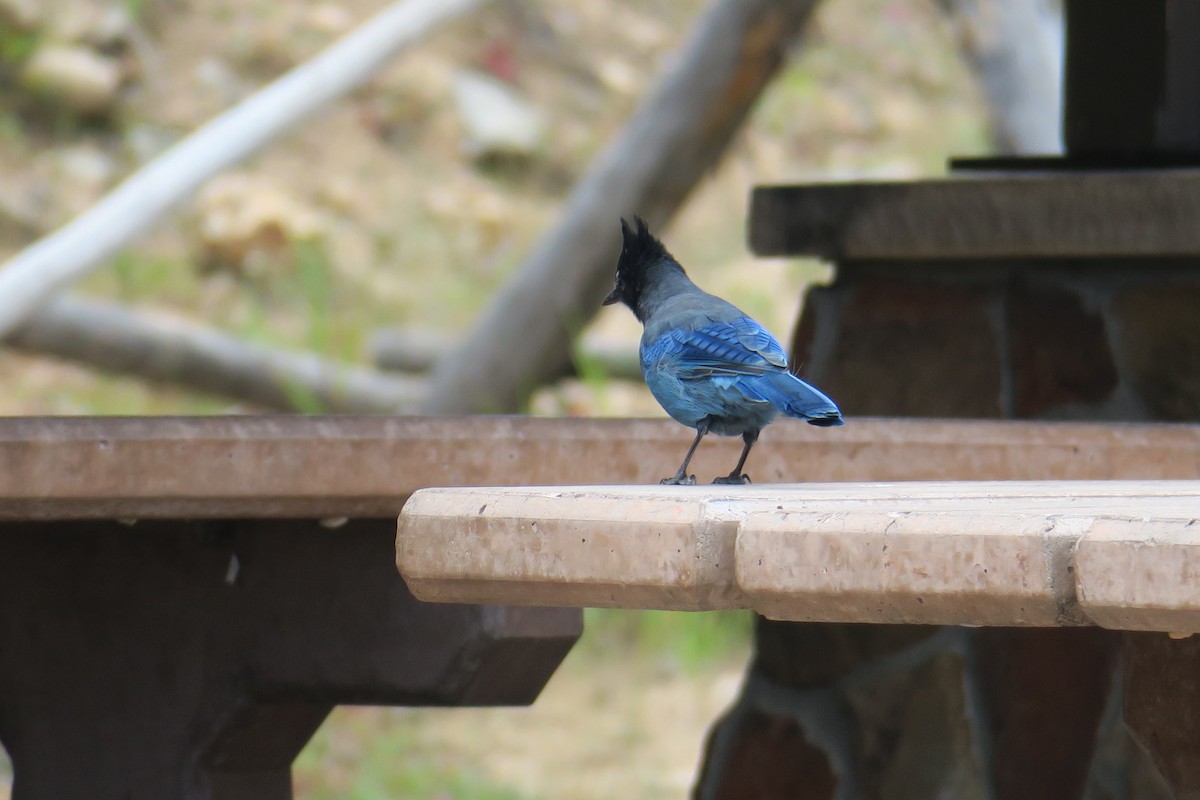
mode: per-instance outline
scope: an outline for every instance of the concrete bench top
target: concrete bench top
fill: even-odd
[[[395,517],[414,490],[430,486],[541,484],[654,483],[675,469],[693,434],[670,420],[546,419],[495,416],[465,418],[244,416],[197,418],[0,418],[0,520],[66,519]],[[1130,424],[857,418],[841,429],[818,429],[790,419],[771,426],[755,449],[748,470],[757,482],[866,480],[1200,478],[1200,425]],[[711,436],[698,451],[692,467],[702,481],[727,472],[742,448],[739,440]]]
[[[1117,629],[1200,632],[1200,481],[1147,481],[944,482],[781,484],[734,487],[673,487],[647,486],[438,488],[419,491],[405,505],[398,527],[397,563],[413,594],[430,601],[695,610],[749,608],[775,619],[812,621],[1049,626],[1094,624]]]

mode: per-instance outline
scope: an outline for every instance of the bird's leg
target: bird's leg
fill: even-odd
[[[668,485],[695,485],[695,476],[686,474],[687,467],[695,452],[701,440],[708,431],[708,425],[702,422],[697,428],[697,434],[682,463],[674,476],[662,479],[660,484]]]
[[[712,482],[716,484],[733,484],[738,485],[751,483],[749,476],[741,473],[748,455],[759,434],[759,430],[750,430],[743,433],[744,447],[740,457],[733,471],[727,476],[717,478]]]

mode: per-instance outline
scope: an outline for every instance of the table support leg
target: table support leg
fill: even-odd
[[[0,532],[0,734],[14,764],[13,800],[241,800],[284,800],[291,797],[290,763],[335,704],[422,705],[525,704],[533,700],[582,630],[579,611],[425,604],[412,599],[393,566],[394,520],[354,520],[335,531],[311,521],[143,522],[131,527],[114,523],[6,524]]]

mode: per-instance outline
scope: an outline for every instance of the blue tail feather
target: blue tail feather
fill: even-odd
[[[772,372],[749,379],[743,379],[742,384],[749,394],[757,395],[761,399],[771,403],[786,415],[806,420],[813,425],[824,427],[844,425],[840,410],[833,401],[818,390],[790,373],[784,372]]]

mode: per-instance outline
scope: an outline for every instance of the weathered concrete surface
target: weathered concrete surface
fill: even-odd
[[[396,559],[411,591],[421,600],[490,603],[485,597],[519,596],[521,604],[675,609],[688,610],[744,607],[734,582],[733,555],[738,510],[717,491],[671,492],[664,487],[607,487],[559,489],[550,487],[495,489],[427,489],[413,495],[400,518]]]
[[[1124,630],[1200,631],[1200,502],[1191,509],[1191,516],[1174,519],[1139,519],[1138,509],[1130,508],[1127,515],[1134,520],[1100,520],[1078,544],[1075,557],[1077,589],[1081,606],[1090,619],[1102,626]]]
[[[424,600],[684,609],[751,608],[771,618],[800,621],[1042,626],[1098,624],[1127,629],[1200,630],[1200,594],[1191,593],[1192,548],[1200,546],[1200,533],[1192,523],[1200,512],[1200,481],[1064,481],[771,485],[739,487],[537,487],[430,489],[415,493],[399,519],[396,563],[416,596]],[[1121,581],[1130,563],[1143,561],[1146,580]]]
[[[981,502],[964,514],[938,510],[922,511],[906,503],[897,503],[898,510],[871,512],[819,509],[799,513],[784,511],[755,514],[742,525],[737,544],[737,580],[756,611],[772,619],[805,621],[919,623],[1051,626],[1083,622],[1073,606],[1072,584],[1063,578],[1070,564],[1070,550],[1080,533],[1081,522],[1060,523],[1043,513],[998,516],[988,508],[1002,503]]]

